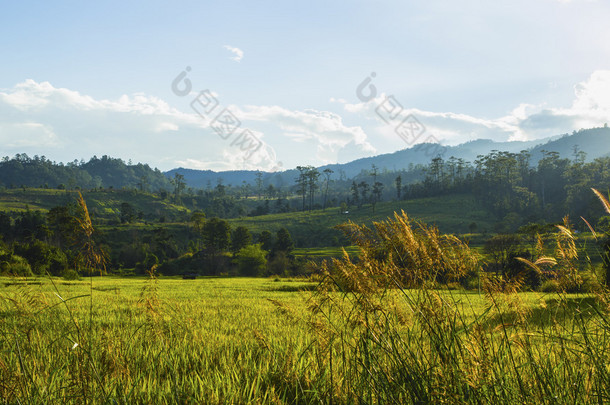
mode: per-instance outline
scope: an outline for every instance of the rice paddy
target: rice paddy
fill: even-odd
[[[96,277],[79,281],[44,278],[26,279],[0,278],[0,396],[5,403],[227,403],[422,403],[429,401],[440,403],[503,401],[538,402],[545,389],[555,387],[555,397],[549,397],[548,404],[608,399],[603,373],[609,372],[605,362],[598,368],[610,348],[604,313],[591,295],[551,295],[533,292],[499,296],[494,299],[476,291],[394,290],[381,295],[366,294],[370,306],[362,306],[364,295],[312,291],[318,284],[302,280],[231,278],[201,278],[197,279]],[[534,370],[557,373],[539,378],[530,373]],[[588,361],[572,362],[578,357]]]

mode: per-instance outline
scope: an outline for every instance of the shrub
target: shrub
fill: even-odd
[[[80,276],[77,271],[76,271],[73,269],[66,269],[63,273],[62,277],[66,280],[80,280]]]
[[[26,277],[31,277],[34,275],[30,265],[26,259],[20,256],[12,254],[8,254],[0,258],[0,272],[4,275],[12,275]]]
[[[542,292],[551,293],[556,293],[561,291],[561,287],[558,281],[554,280],[547,280],[542,283],[540,287],[540,291]]]
[[[235,260],[238,265],[240,274],[244,276],[256,276],[260,274],[264,271],[267,264],[266,256],[267,252],[262,249],[260,244],[256,244],[252,245],[249,245],[241,249],[238,253]]]

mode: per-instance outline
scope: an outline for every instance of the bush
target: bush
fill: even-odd
[[[76,271],[73,269],[66,269],[63,273],[62,277],[66,280],[80,280],[80,276],[77,271]]]
[[[267,273],[270,275],[284,275],[287,271],[289,274],[291,266],[291,262],[286,253],[282,251],[278,251],[272,259],[270,259],[267,265]]]
[[[235,260],[238,265],[240,275],[247,276],[256,276],[260,274],[264,271],[267,264],[267,260],[266,258],[267,252],[261,248],[261,244],[255,244],[253,245],[249,245],[241,249],[238,253]]]
[[[559,282],[555,280],[547,280],[541,284],[540,289],[541,292],[552,293],[556,293],[561,291],[561,288]]]
[[[0,273],[4,275],[10,275],[26,277],[31,277],[34,275],[30,265],[26,259],[20,256],[12,254],[13,255],[4,255],[0,260]]]
[[[468,290],[479,290],[481,287],[481,281],[478,275],[475,277],[471,277],[466,279],[466,281],[462,284],[465,289]]]

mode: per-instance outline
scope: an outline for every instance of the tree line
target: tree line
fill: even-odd
[[[289,232],[283,228],[272,235],[268,230],[254,236],[246,227],[239,226],[232,230],[228,221],[216,217],[208,218],[202,211],[192,213],[188,227],[182,226],[175,228],[163,226],[137,228],[107,228],[92,230],[94,226],[83,198],[79,193],[75,201],[51,209],[46,213],[27,209],[12,217],[5,212],[0,212],[0,274],[25,276],[49,274],[71,278],[100,271],[100,267],[92,268],[83,258],[83,224],[88,224],[88,243],[99,248],[99,255],[105,259],[103,269],[120,275],[143,274],[156,267],[161,274],[172,275],[190,273],[205,275],[246,275],[297,274],[304,271],[304,267],[291,253],[294,247],[294,242]]]

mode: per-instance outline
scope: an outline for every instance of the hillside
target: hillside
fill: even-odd
[[[331,208],[309,212],[296,212],[230,219],[231,227],[245,226],[254,233],[258,233],[264,230],[275,232],[283,227],[289,230],[298,246],[339,246],[345,243],[340,232],[332,228],[337,225],[349,221],[357,223],[370,225],[373,221],[381,221],[393,216],[394,212],[405,211],[411,218],[437,225],[442,232],[460,234],[470,233],[470,224],[474,223],[478,232],[492,232],[495,218],[478,204],[472,196],[463,195],[415,199],[407,201],[378,202],[375,213],[369,205],[343,213],[336,208]]]
[[[605,127],[601,128],[596,128],[575,132],[570,135],[566,134],[557,139],[552,140],[544,144],[539,145],[531,149],[533,162],[539,160],[542,156],[542,150],[558,152],[562,157],[572,157],[574,153],[575,146],[578,150],[586,153],[586,161],[590,161],[597,158],[610,155],[610,128]]]
[[[93,156],[88,162],[82,161],[74,161],[66,164],[49,160],[44,156],[38,156],[30,157],[25,154],[17,154],[14,158],[4,157],[0,163],[0,187],[12,188],[17,187],[73,188],[77,186],[81,188],[136,188],[143,191],[156,191],[171,188],[171,182],[157,169],[153,169],[146,164],[140,163],[136,164],[126,163],[122,160],[106,156],[99,158]]]
[[[340,212],[338,208],[319,209],[308,212],[292,212],[228,219],[232,227],[245,226],[255,235],[267,229],[273,233],[283,227],[289,230],[298,246],[308,247],[339,246],[344,244],[341,233],[332,228],[336,225],[349,221],[366,224],[386,219],[403,210],[414,219],[421,220],[429,224],[435,224],[444,232],[460,234],[469,233],[471,224],[475,223],[478,232],[492,231],[495,219],[478,204],[472,196],[463,195],[415,199],[407,201],[378,202],[374,213],[370,206],[355,208],[346,213]],[[97,223],[114,227],[114,232],[125,232],[129,234],[130,230],[145,230],[152,226],[158,226],[161,218],[175,233],[190,226],[188,222],[192,211],[184,206],[177,205],[152,194],[121,190],[111,191],[84,191],[83,194],[92,216]],[[76,197],[76,192],[46,189],[17,189],[0,192],[0,211],[10,212],[37,211],[44,213],[54,207],[74,202]],[[131,224],[120,224],[122,206],[127,203],[135,216]],[[120,240],[128,241],[127,237]]]
[[[158,221],[158,218],[163,217],[168,221],[187,221],[189,211],[184,207],[170,203],[156,195],[128,190],[95,190],[82,192],[92,217],[103,222],[115,223],[120,221],[121,207],[123,203],[129,204],[135,216],[144,221]],[[0,195],[0,212],[21,212],[27,210],[46,212],[52,208],[74,202],[76,198],[76,191],[49,189],[27,189],[20,189],[4,190]]]
[[[364,171],[368,171],[373,164],[381,170],[395,171],[406,170],[412,165],[427,164],[437,153],[442,151],[445,159],[452,156],[472,162],[480,155],[485,155],[494,150],[517,153],[523,150],[529,150],[532,154],[531,164],[536,164],[542,155],[542,150],[559,152],[562,157],[572,157],[575,145],[581,151],[585,152],[588,161],[610,154],[610,128],[594,128],[548,138],[530,141],[497,142],[487,139],[478,139],[455,146],[448,146],[443,150],[430,145],[426,146],[417,145],[413,147],[386,154],[359,159],[343,164],[332,164],[319,167],[320,172],[328,167],[334,171],[333,179],[345,178],[349,179],[357,176]],[[220,180],[224,183],[239,186],[244,181],[250,184],[255,184],[256,171],[233,171],[217,172],[209,170],[198,170],[178,168],[165,173],[171,177],[176,173],[183,174],[188,185],[192,187],[204,187],[208,185],[215,186]],[[282,172],[270,173],[263,173],[263,178],[266,185],[272,184],[276,187],[293,184],[298,175],[297,171],[293,169]]]

